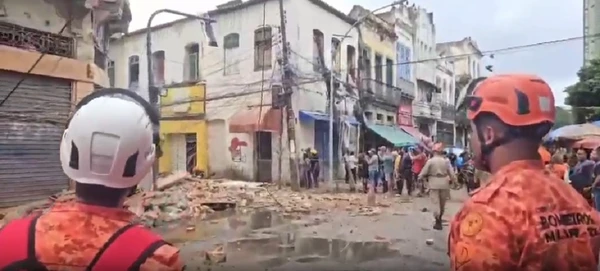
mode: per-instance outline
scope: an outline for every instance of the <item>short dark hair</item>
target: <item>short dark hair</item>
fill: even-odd
[[[498,126],[502,126],[510,134],[515,137],[523,138],[532,141],[540,141],[547,133],[550,129],[552,125],[550,123],[546,123],[523,126],[514,126],[504,123],[499,117],[492,113],[484,112],[480,113],[474,121],[477,126],[483,125]]]
[[[106,207],[118,207],[118,206],[122,199],[128,195],[134,187],[128,188],[112,188],[100,185],[94,184],[89,184],[79,183],[75,182],[75,192],[76,196],[84,202],[92,205],[96,205]]]

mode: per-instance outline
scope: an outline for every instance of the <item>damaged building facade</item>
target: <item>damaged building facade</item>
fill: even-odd
[[[12,206],[44,198],[68,187],[68,179],[63,173],[59,157],[59,145],[69,115],[75,103],[98,87],[109,86],[109,80],[105,70],[108,39],[112,34],[126,31],[131,18],[128,1],[81,0],[65,1],[33,0],[27,1],[5,0],[0,2],[0,181],[3,188],[0,192],[0,207]]]
[[[167,85],[184,82],[202,82],[206,87],[206,110],[202,117],[206,121],[208,142],[205,151],[208,155],[208,175],[260,181],[290,180],[288,138],[281,91],[283,83],[290,84],[292,91],[293,122],[296,139],[296,152],[308,147],[317,149],[325,167],[328,165],[328,113],[327,85],[323,80],[330,68],[335,71],[336,117],[339,121],[334,135],[335,161],[340,160],[341,148],[356,148],[357,122],[352,115],[357,98],[355,73],[358,62],[357,51],[359,34],[352,26],[354,20],[320,0],[284,0],[286,34],[289,47],[289,68],[294,76],[288,81],[282,83],[282,67],[281,21],[278,1],[272,0],[230,1],[204,14],[217,22],[211,24],[219,47],[210,47],[201,22],[194,19],[182,19],[152,28],[154,78]],[[147,62],[145,58],[145,36],[143,31],[135,31],[112,41],[110,54],[115,86],[129,88],[148,98],[145,88],[147,80]],[[340,38],[348,29],[352,29],[345,39]]]
[[[478,46],[475,40],[470,37],[466,37],[460,40],[440,43],[436,46],[439,54],[446,56],[458,56],[452,58],[454,73],[454,77],[455,85],[463,85],[471,79],[483,76],[481,67],[483,64],[483,55]],[[466,113],[462,112],[459,114],[455,114],[454,120],[456,125],[455,144],[460,147],[468,147],[470,130],[469,122],[466,118]],[[457,90],[453,86],[454,94],[454,113],[459,105],[464,102],[464,98],[469,94],[465,92],[461,93],[461,91],[466,91],[466,89]]]

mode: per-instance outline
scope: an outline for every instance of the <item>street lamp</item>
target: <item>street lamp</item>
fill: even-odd
[[[328,156],[330,163],[328,170],[328,175],[330,182],[333,182],[333,140],[334,105],[335,105],[333,97],[334,97],[334,82],[333,69],[334,65],[335,57],[339,48],[334,48],[333,53],[331,59],[330,72],[329,115],[329,142],[328,140],[329,151]],[[409,1],[405,0],[401,0],[399,1],[395,1],[390,4],[381,7],[371,11],[367,14],[357,19],[342,37],[340,41],[338,46],[341,47],[346,37],[349,37],[350,32],[367,18],[376,12],[397,5],[405,4]],[[338,192],[339,190],[339,186],[338,182],[335,182],[335,191]]]
[[[159,118],[159,126],[160,126],[160,113],[161,115],[159,100],[160,93],[157,87],[154,86],[154,78],[152,62],[152,29],[151,24],[156,15],[163,13],[169,13],[203,21],[205,24],[205,32],[209,42],[209,46],[214,47],[218,46],[211,24],[217,21],[207,18],[170,9],[161,9],[152,13],[147,21],[146,34],[146,51],[147,61],[148,83],[149,100],[156,108]],[[150,190],[154,189],[158,175],[158,160],[157,158],[153,168],[153,178]],[[159,136],[160,132],[160,128],[154,126],[156,135]]]

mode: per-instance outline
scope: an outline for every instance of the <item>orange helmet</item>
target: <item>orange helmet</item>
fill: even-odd
[[[512,126],[526,126],[545,123],[552,125],[555,120],[555,102],[553,94],[549,85],[539,77],[533,75],[519,74],[509,74],[507,75],[497,75],[487,78],[480,78],[473,81],[474,86],[469,86],[475,88],[473,95],[466,98],[465,101],[468,109],[467,114],[468,119],[473,120],[482,112],[492,113],[505,123]]]

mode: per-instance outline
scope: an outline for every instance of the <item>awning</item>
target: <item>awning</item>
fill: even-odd
[[[394,126],[390,126],[378,125],[368,125],[368,128],[392,144],[396,147],[410,146],[419,144],[419,140],[418,140],[401,129]]]
[[[279,132],[281,128],[281,113],[279,109],[275,109],[268,107],[253,107],[249,109],[243,109],[235,113],[229,120],[229,133],[252,133],[257,131],[272,132]]]
[[[400,128],[407,133],[420,141],[420,143],[424,145],[426,147],[431,148],[433,144],[431,138],[427,136],[422,133],[416,128],[411,126],[401,125]]]
[[[311,121],[309,120],[316,121],[329,121],[329,115],[324,113],[312,111],[299,110],[299,117],[300,121]],[[354,118],[355,117],[343,115],[345,116],[342,116],[343,121],[347,122],[348,124],[355,125],[359,125],[359,122]]]

